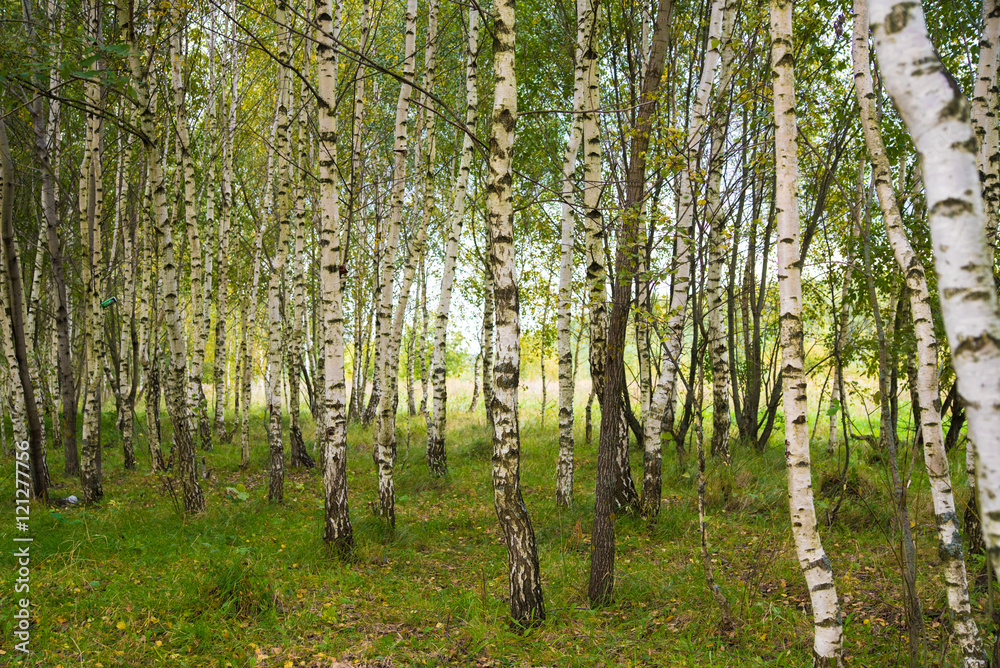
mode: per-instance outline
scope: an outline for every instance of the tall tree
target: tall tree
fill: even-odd
[[[924,454],[934,507],[939,543],[938,553],[941,560],[949,606],[953,614],[955,634],[967,666],[983,667],[987,665],[975,623],[972,619],[964,560],[940,415],[938,355],[931,301],[923,266],[914,251],[906,234],[891,176],[889,161],[879,127],[869,60],[868,0],[855,0],[853,47],[855,90],[861,112],[861,122],[873,169],[873,177],[889,242],[905,279],[917,346],[917,390]],[[908,628],[917,624],[908,623]]]
[[[489,169],[486,190],[486,213],[491,236],[490,263],[494,284],[497,341],[492,400],[493,438],[493,481],[494,505],[507,548],[510,604],[510,615],[514,624],[523,627],[535,626],[546,619],[535,535],[520,489],[520,438],[517,401],[520,373],[520,306],[514,259],[513,193],[511,164],[517,115],[517,85],[515,67],[516,16],[515,0],[497,0],[494,9],[494,68],[495,84],[491,122]]]
[[[598,463],[588,597],[592,606],[607,605],[612,601],[614,588],[615,535],[614,498],[616,494],[616,454],[621,445],[620,435],[625,373],[624,364],[624,348],[629,307],[640,249],[639,226],[641,210],[645,203],[646,164],[651,128],[666,57],[673,0],[661,0],[657,11],[649,59],[642,85],[639,107],[631,137],[628,168],[626,176],[626,193],[615,263],[616,270],[605,367],[606,376],[601,401],[602,416],[598,449]]]
[[[468,9],[468,36],[466,56],[466,112],[460,162],[453,193],[450,225],[435,323],[435,335],[432,352],[431,375],[434,398],[431,422],[427,434],[427,464],[432,473],[440,475],[447,471],[445,439],[447,396],[445,355],[447,330],[460,239],[465,215],[468,179],[475,150],[474,133],[478,117],[478,89],[477,60],[479,48],[479,11],[475,6]]]
[[[920,157],[942,312],[953,363],[967,409],[970,447],[975,447],[978,498],[984,536],[994,571],[1000,567],[1000,496],[997,492],[1000,475],[1000,352],[1000,312],[993,277],[993,256],[987,243],[986,218],[976,158],[978,144],[970,123],[970,105],[942,63],[929,38],[920,0],[900,5],[886,0],[872,0],[869,9],[880,71],[887,89],[902,117]]]
[[[353,547],[353,532],[349,514],[346,469],[347,448],[346,433],[346,390],[344,368],[341,265],[339,193],[336,178],[337,117],[336,111],[338,58],[334,45],[339,38],[341,4],[335,1],[332,6],[325,0],[316,0],[313,14],[317,61],[317,96],[319,136],[319,173],[320,205],[322,225],[320,243],[320,286],[324,321],[323,362],[325,366],[325,386],[321,395],[325,404],[323,428],[325,432],[323,453],[324,523],[324,539],[335,553],[346,556]]]
[[[812,490],[804,361],[802,313],[801,258],[799,241],[797,132],[793,40],[793,0],[770,0],[771,60],[774,105],[776,190],[775,201],[777,221],[782,390],[785,419],[785,453],[792,532],[798,560],[809,589],[814,621],[814,667],[842,666],[842,624],[840,607],[830,562],[823,548],[818,530]]]

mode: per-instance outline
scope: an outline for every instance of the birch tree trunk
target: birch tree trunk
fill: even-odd
[[[953,357],[952,361],[967,408],[969,425],[969,447],[975,445],[976,478],[984,538],[994,570],[1000,565],[1000,495],[996,494],[1000,475],[1000,329],[1000,313],[993,281],[993,255],[987,243],[985,213],[976,158],[977,142],[970,124],[970,105],[942,65],[929,39],[920,2],[897,4],[884,0],[871,0],[870,19],[883,80],[912,137],[921,161],[942,313]]]
[[[686,318],[687,299],[691,281],[691,259],[690,244],[693,238],[694,207],[697,199],[692,177],[697,170],[704,135],[708,125],[709,103],[719,61],[723,30],[723,10],[726,4],[725,0],[712,0],[709,23],[708,42],[684,147],[686,166],[679,174],[678,232],[675,238],[672,295],[670,304],[666,338],[663,344],[661,372],[650,402],[649,416],[644,422],[644,470],[641,512],[644,517],[651,518],[658,515],[662,485],[662,452],[660,435],[665,413],[676,395],[676,384]]]
[[[987,219],[987,238],[995,253],[998,216],[1000,209],[1000,134],[997,115],[998,99],[998,58],[1000,54],[1000,7],[995,0],[983,0],[982,7],[983,28],[979,44],[979,58],[972,100],[971,119],[978,142],[977,161]]]
[[[449,234],[445,254],[445,262],[442,272],[441,287],[435,320],[435,334],[432,352],[431,377],[433,392],[433,408],[427,436],[427,464],[433,476],[447,473],[445,442],[447,399],[446,372],[446,338],[460,237],[465,215],[468,179],[475,150],[474,135],[478,117],[478,83],[477,60],[479,48],[479,31],[480,19],[478,7],[470,7],[468,11],[468,36],[466,58],[466,115],[459,169],[453,192]]]
[[[600,206],[601,193],[603,188],[601,130],[600,121],[597,111],[600,107],[600,95],[598,79],[598,58],[596,49],[597,31],[598,0],[577,0],[578,42],[584,45],[581,56],[585,90],[583,103],[584,111],[581,115],[584,153],[583,184],[583,206],[585,221],[586,277],[589,293],[590,331],[590,373],[593,386],[598,397],[602,397],[605,373],[607,313],[606,298],[606,260],[604,248],[605,236],[603,216]]]
[[[204,497],[196,476],[193,443],[190,430],[189,407],[186,397],[187,366],[186,345],[181,314],[178,309],[178,285],[172,227],[168,222],[165,182],[160,158],[162,154],[156,143],[155,114],[149,92],[148,72],[142,67],[142,58],[134,32],[134,25],[129,21],[126,31],[129,49],[129,61],[146,152],[149,187],[152,194],[151,221],[154,226],[161,263],[160,275],[163,285],[163,316],[167,326],[170,355],[170,366],[167,385],[167,404],[171,419],[178,458],[178,476],[181,480],[184,507],[186,513],[198,513],[205,509]],[[149,345],[152,349],[156,346],[155,338],[151,338]],[[158,393],[154,411],[158,410]]]
[[[823,549],[818,530],[812,492],[803,343],[801,273],[797,185],[798,175],[796,107],[792,42],[792,0],[770,0],[771,64],[774,95],[777,236],[782,381],[785,419],[785,440],[789,506],[796,553],[810,592],[814,624],[814,666],[842,666],[842,626],[839,602],[829,559]]]
[[[494,379],[493,361],[494,357],[495,305],[495,294],[493,274],[489,259],[492,234],[487,229],[487,260],[484,270],[483,342],[482,347],[483,354],[482,367],[482,389],[487,423],[491,436],[491,441],[495,436],[495,428],[493,412]]]
[[[519,385],[520,348],[519,291],[515,274],[513,239],[514,234],[511,177],[511,163],[517,114],[517,93],[515,69],[515,0],[497,0],[494,10],[494,69],[495,81],[487,188],[486,213],[492,237],[490,260],[495,289],[497,343],[492,402],[494,428],[493,443],[493,479],[494,505],[507,548],[511,620],[518,627],[536,626],[546,619],[535,536],[520,489],[520,443],[517,400]]]
[[[309,170],[306,147],[308,142],[306,105],[307,101],[302,86],[298,82],[300,105],[298,130],[294,217],[295,223],[295,248],[292,263],[292,296],[289,318],[292,322],[289,349],[288,375],[289,379],[290,445],[290,465],[314,468],[315,462],[305,449],[299,418],[300,383],[303,367],[302,353],[304,340],[303,319],[305,312],[305,283],[303,263],[305,251],[305,219],[306,175]],[[303,69],[308,72],[309,62],[308,41],[304,50]]]
[[[81,267],[81,276],[84,287],[84,357],[86,361],[81,459],[81,480],[85,502],[92,503],[102,499],[100,423],[101,415],[102,362],[104,358],[103,315],[100,304],[102,297],[101,275],[103,267],[102,253],[103,237],[102,230],[103,194],[102,149],[103,126],[100,86],[96,78],[84,84],[84,93],[88,109],[86,117],[86,136],[79,183],[78,211],[81,240],[85,254]],[[87,33],[96,42],[100,40],[102,22],[100,4],[92,0],[86,9]],[[90,72],[98,73],[102,64],[99,59],[91,65]]]
[[[62,247],[59,228],[58,188],[61,160],[60,143],[57,138],[61,128],[61,103],[57,97],[50,101],[47,116],[42,118],[41,109],[34,120],[35,136],[35,153],[40,169],[41,199],[52,284],[52,309],[54,313],[55,356],[61,405],[60,410],[59,431],[64,453],[64,473],[68,476],[79,475],[79,460],[76,442],[76,389],[71,360],[67,295]],[[49,30],[56,33],[61,22],[60,5],[52,0],[47,5]],[[55,90],[60,86],[61,47],[56,56],[56,66],[50,69],[49,90]]]
[[[324,539],[338,555],[346,556],[354,546],[348,503],[346,468],[347,449],[346,434],[346,389],[344,371],[343,327],[341,274],[338,267],[341,253],[339,229],[340,223],[338,187],[336,180],[336,159],[337,127],[336,106],[338,59],[333,47],[335,32],[339,33],[341,8],[339,2],[333,3],[332,11],[328,0],[316,0],[314,7],[314,27],[317,47],[319,134],[319,180],[322,223],[320,275],[324,326],[323,357],[325,368],[325,386],[323,396],[325,403],[323,428],[325,432],[323,456],[324,515]]]
[[[391,527],[395,526],[393,467],[395,456],[394,420],[397,377],[393,374],[390,348],[393,333],[392,320],[393,287],[395,275],[394,262],[399,239],[401,218],[403,210],[408,147],[407,118],[412,87],[414,68],[417,0],[407,0],[405,26],[403,78],[396,108],[393,177],[389,223],[382,262],[382,284],[377,325],[378,333],[376,374],[381,380],[380,387],[373,386],[372,402],[377,399],[379,422],[376,426],[373,447],[373,455],[379,482],[379,497],[378,514],[387,519]]]
[[[227,351],[228,333],[229,249],[233,210],[233,145],[236,123],[238,73],[236,59],[235,23],[233,21],[228,72],[230,79],[229,104],[225,119],[222,141],[222,191],[216,290],[216,325],[215,330],[216,362],[214,366],[215,403],[214,418],[215,440],[221,443],[229,441],[225,418],[227,380],[225,363],[219,364],[219,350]],[[224,355],[223,360],[229,359]]]
[[[187,88],[183,59],[182,40],[187,25],[187,10],[174,3],[172,7],[173,31],[170,38],[170,50],[173,112],[175,116],[176,144],[179,166],[182,172],[184,215],[189,246],[190,266],[192,325],[191,332],[188,394],[193,420],[192,433],[200,433],[202,448],[207,451],[212,449],[211,430],[207,412],[207,403],[202,384],[202,370],[208,336],[204,315],[204,286],[203,257],[199,229],[199,213],[196,195],[196,186],[186,102]]]
[[[971,611],[961,537],[956,513],[940,415],[940,393],[937,367],[938,357],[931,302],[923,265],[917,257],[908,239],[892,184],[889,161],[880,131],[869,61],[868,0],[855,0],[853,47],[855,89],[859,105],[864,136],[873,167],[873,179],[881,208],[887,235],[895,257],[905,277],[917,346],[917,391],[925,464],[927,468],[938,533],[938,552],[942,567],[949,606],[952,612],[955,636],[967,666],[985,668],[987,662]]]
[[[571,346],[571,329],[572,283],[576,219],[575,212],[575,189],[573,185],[573,176],[583,132],[582,116],[585,111],[585,79],[583,52],[587,45],[584,39],[584,24],[578,20],[575,56],[574,99],[574,118],[563,159],[562,188],[562,209],[560,243],[560,263],[557,326],[558,332],[557,349],[559,368],[559,453],[556,478],[556,504],[565,508],[572,504],[573,496],[574,450],[574,413],[575,379]]]
[[[359,62],[354,76],[354,106],[352,128],[352,142],[351,165],[348,198],[348,239],[358,214],[361,188],[363,184],[362,155],[363,119],[365,111],[365,78],[361,62]],[[362,356],[361,317],[362,310],[360,306],[362,292],[361,287],[362,282],[358,280],[355,285],[355,310],[354,358],[351,395],[348,413],[348,420],[361,419],[364,406],[364,398],[367,370],[367,364],[362,368],[360,361]],[[358,52],[364,56],[368,53],[372,20],[371,0],[363,0]],[[365,344],[371,334],[366,324]],[[360,270],[360,262],[356,269]]]
[[[276,122],[275,163],[274,167],[277,182],[276,217],[278,228],[277,244],[272,255],[267,307],[269,325],[267,398],[269,448],[270,454],[268,500],[280,503],[283,499],[284,469],[284,456],[281,415],[282,407],[281,391],[282,387],[283,348],[282,280],[285,270],[291,209],[289,188],[291,177],[288,103],[291,95],[289,82],[290,72],[284,64],[289,60],[290,30],[287,26],[287,5],[284,0],[278,0],[276,7],[276,23],[281,34],[278,38],[279,73],[278,77],[279,97]]]
[[[6,318],[3,328],[3,336],[9,364],[13,351],[19,383],[11,379],[12,394],[19,394],[23,408],[22,414],[26,423],[14,435],[15,442],[23,441],[27,436],[30,474],[30,494],[48,504],[49,476],[44,454],[44,444],[33,384],[30,375],[26,344],[24,335],[23,302],[24,298],[19,264],[16,252],[13,222],[14,168],[4,123],[0,119],[0,253],[7,286],[0,285],[0,292],[9,288],[9,301],[5,293],[3,300]],[[8,365],[12,377],[14,365]]]
[[[729,0],[724,3],[721,37],[721,64],[719,70],[719,82],[716,90],[712,128],[710,133],[711,143],[706,199],[706,215],[709,226],[708,249],[708,263],[706,275],[706,302],[708,314],[708,349],[711,362],[713,385],[713,427],[710,451],[713,456],[720,456],[726,461],[730,461],[729,432],[731,423],[729,403],[728,331],[723,316],[725,307],[724,294],[721,284],[721,277],[728,251],[725,236],[726,217],[722,210],[720,185],[725,156],[725,145],[729,122],[727,102],[735,55],[732,35],[736,4]]]
[[[135,230],[128,211],[133,198],[129,194],[130,188],[123,180],[121,195],[117,204],[117,214],[119,218],[119,228],[123,245],[122,267],[123,281],[123,295],[119,303],[120,323],[119,350],[119,379],[118,390],[121,406],[119,418],[121,426],[123,453],[123,465],[126,470],[136,469],[133,439],[135,389],[137,385],[133,380],[137,371],[133,362],[133,341],[135,329],[135,278],[136,274],[135,259]],[[119,134],[122,156],[119,163],[121,173],[127,180],[131,170],[131,148],[124,139],[125,135]]]

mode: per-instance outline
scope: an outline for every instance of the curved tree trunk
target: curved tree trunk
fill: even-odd
[[[708,125],[708,106],[719,60],[725,0],[713,0],[710,13],[708,43],[684,148],[686,167],[680,173],[677,233],[675,243],[672,295],[667,326],[667,335],[663,345],[660,375],[650,402],[649,416],[644,422],[644,472],[641,511],[646,518],[655,517],[659,512],[662,477],[661,429],[664,422],[664,415],[676,395],[676,383],[685,326],[688,294],[691,281],[691,256],[690,247],[694,231],[695,186],[692,182],[692,174],[697,171],[703,138]],[[673,422],[671,409],[668,424]]]
[[[898,4],[885,0],[871,0],[870,17],[883,81],[904,121],[920,156],[943,316],[954,366],[968,411],[970,447],[975,446],[978,494],[984,537],[994,569],[1000,566],[1000,495],[996,494],[1000,477],[1000,349],[1000,313],[993,278],[993,256],[987,243],[985,214],[976,159],[977,142],[970,124],[969,104],[941,63],[928,37],[920,1]]]
[[[407,165],[408,143],[407,120],[414,71],[417,0],[408,0],[405,21],[405,51],[402,82],[396,109],[394,151],[393,182],[390,198],[391,204],[388,229],[382,262],[382,284],[378,314],[378,335],[375,374],[382,380],[379,386],[373,385],[372,401],[376,401],[379,419],[373,439],[373,455],[378,477],[378,514],[387,519],[391,527],[395,526],[393,467],[395,456],[395,426],[394,421],[397,377],[393,372],[391,345],[393,334],[393,287],[395,275],[395,259],[403,210]]]
[[[442,272],[441,288],[435,321],[435,337],[432,350],[431,373],[433,397],[433,408],[427,436],[427,462],[432,475],[443,475],[447,470],[445,439],[447,395],[445,358],[447,330],[459,243],[465,214],[468,179],[475,150],[473,133],[478,119],[478,91],[477,62],[479,46],[479,9],[470,6],[468,20],[468,36],[466,60],[466,100],[467,106],[465,124],[468,131],[464,133],[459,168],[454,189],[449,236],[445,253],[445,262]]]
[[[859,104],[864,135],[873,166],[873,177],[888,238],[896,259],[905,277],[916,339],[918,360],[916,384],[925,462],[928,472],[938,534],[938,542],[949,606],[952,610],[955,636],[968,667],[985,667],[987,663],[971,612],[964,559],[940,417],[939,381],[937,367],[938,354],[930,296],[923,266],[915,254],[907,236],[892,183],[889,161],[880,131],[869,63],[869,33],[867,0],[854,0],[855,18],[853,48],[855,90]]]

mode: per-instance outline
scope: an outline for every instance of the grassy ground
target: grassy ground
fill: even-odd
[[[584,445],[582,410],[577,422],[576,506],[566,511],[553,503],[557,432],[552,409],[544,429],[528,406],[522,421],[522,484],[537,536],[548,618],[543,626],[519,636],[506,624],[506,554],[497,528],[490,487],[490,445],[482,415],[453,411],[448,430],[449,477],[438,481],[425,472],[423,420],[400,418],[396,480],[398,531],[392,539],[368,506],[376,498],[369,429],[350,428],[349,486],[356,550],[348,564],[331,558],[322,542],[321,477],[319,471],[289,471],[283,505],[267,503],[267,451],[262,412],[252,420],[254,450],[250,470],[240,471],[238,446],[224,444],[205,456],[213,475],[204,482],[208,511],[186,519],[176,510],[161,479],[150,474],[144,439],[139,442],[139,471],[123,473],[112,411],[104,414],[104,501],[91,507],[31,508],[32,657],[25,660],[12,646],[14,602],[13,511],[0,526],[0,627],[0,664],[59,666],[329,666],[334,659],[364,666],[810,666],[812,628],[807,591],[796,564],[789,532],[782,449],[775,444],[761,455],[739,448],[729,470],[710,460],[709,527],[717,576],[741,622],[737,629],[723,629],[701,567],[693,471],[681,471],[672,454],[665,457],[663,512],[653,525],[626,516],[617,522],[616,602],[609,609],[589,610],[586,595],[597,444]],[[843,604],[847,665],[887,666],[905,663],[906,639],[901,623],[900,580],[892,547],[886,473],[877,455],[858,445],[850,490],[836,527],[822,530]],[[960,658],[948,641],[948,622],[927,483],[918,459],[909,493],[918,547],[918,575],[927,626],[927,665],[960,665]],[[61,453],[49,452],[55,496],[81,495],[78,480],[64,478]],[[9,511],[14,505],[13,461],[0,462],[0,501]],[[837,462],[818,445],[814,452],[816,489],[836,470]],[[955,490],[965,490],[961,451],[954,454]],[[971,595],[978,622],[986,622],[982,588]],[[633,452],[633,474],[641,481],[641,453]],[[732,497],[722,499],[723,476],[732,484]],[[305,417],[306,444],[312,445],[313,424]],[[820,513],[831,504],[821,496]]]

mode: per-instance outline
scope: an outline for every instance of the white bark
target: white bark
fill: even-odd
[[[649,414],[644,423],[644,474],[642,512],[647,517],[655,516],[659,512],[660,476],[662,457],[660,439],[662,420],[668,403],[676,394],[675,388],[685,327],[687,298],[691,280],[690,271],[691,258],[689,245],[693,237],[693,209],[696,199],[695,187],[692,176],[697,171],[702,142],[708,123],[709,102],[719,62],[725,0],[712,0],[708,37],[708,48],[704,57],[699,85],[696,94],[684,148],[686,168],[681,170],[679,178],[679,204],[672,291],[666,335],[662,352],[661,372],[650,402]]]
[[[842,666],[842,623],[839,603],[830,562],[823,548],[818,530],[812,490],[803,345],[801,271],[799,240],[797,131],[792,36],[792,0],[770,0],[771,60],[774,100],[776,185],[775,196],[778,266],[782,387],[785,422],[785,440],[789,506],[792,530],[798,561],[808,586],[812,605],[814,626],[814,666]]]
[[[998,218],[1000,210],[1000,133],[997,114],[998,104],[998,87],[997,74],[1000,55],[1000,7],[995,0],[983,0],[982,7],[983,28],[979,44],[979,58],[972,100],[972,111],[971,118],[975,134],[978,140],[977,162],[987,217],[987,239],[995,249]]]
[[[984,537],[994,569],[1000,566],[1000,496],[997,491],[1000,469],[1000,314],[993,279],[993,256],[986,239],[986,219],[976,159],[977,142],[970,124],[970,106],[942,65],[928,37],[920,2],[898,4],[885,0],[871,0],[870,17],[883,80],[912,137],[921,160],[942,312],[954,366],[967,407],[970,445],[975,443],[978,496]]]
[[[479,46],[479,32],[480,16],[477,8],[470,6],[468,20],[468,37],[466,59],[466,109],[465,124],[468,131],[464,133],[459,168],[453,192],[450,226],[435,322],[435,335],[432,352],[431,377],[434,397],[432,415],[427,434],[427,462],[432,473],[439,475],[446,472],[445,434],[447,397],[445,356],[447,331],[459,244],[466,209],[467,187],[475,147],[473,134],[478,120],[478,92],[477,61]]]
[[[491,265],[495,288],[496,322],[496,363],[494,369],[493,419],[495,428],[493,439],[493,487],[495,508],[507,548],[511,617],[514,625],[535,626],[545,619],[535,535],[521,494],[519,477],[520,445],[517,398],[519,385],[520,348],[520,319],[513,242],[514,233],[511,176],[511,166],[517,111],[517,95],[515,67],[515,0],[499,0],[495,5],[494,36],[494,65],[495,81],[486,204],[486,215],[491,232]]]
[[[341,6],[335,1],[332,16],[327,0],[315,0],[314,27],[316,37],[318,80],[320,209],[322,213],[320,275],[324,329],[323,353],[325,386],[323,396],[325,402],[324,419],[323,481],[325,506],[324,539],[337,553],[344,555],[353,547],[353,533],[349,515],[346,470],[347,447],[346,436],[346,392],[344,368],[342,289],[339,261],[341,256],[339,228],[340,224],[339,199],[336,169],[337,119],[335,111],[337,84],[338,59],[333,47],[335,30],[339,32]]]
[[[175,3],[172,7],[172,33],[170,39],[170,51],[173,112],[175,117],[177,161],[182,172],[184,217],[188,238],[190,262],[191,300],[191,331],[188,394],[192,415],[192,433],[200,433],[203,449],[211,449],[211,431],[207,414],[207,404],[202,385],[202,369],[208,335],[204,314],[204,286],[203,257],[199,229],[199,213],[196,195],[196,185],[186,101],[187,87],[184,69],[182,39],[186,28],[187,12]]]
[[[576,224],[574,174],[583,132],[582,116],[585,109],[585,97],[586,93],[583,51],[585,47],[583,25],[578,20],[575,56],[574,99],[574,114],[570,134],[563,157],[559,285],[557,323],[557,351],[559,366],[559,452],[556,477],[556,504],[565,507],[572,504],[573,494],[574,452],[574,412],[573,408],[575,383],[572,352],[570,347],[574,240]]]
[[[937,348],[931,302],[923,266],[915,254],[907,236],[892,183],[889,160],[880,133],[869,61],[869,33],[867,0],[854,0],[855,20],[853,50],[855,89],[860,108],[865,139],[873,166],[873,177],[889,242],[906,281],[917,346],[917,389],[925,463],[927,468],[938,533],[938,553],[941,560],[949,606],[952,610],[955,636],[967,666],[984,668],[987,664],[971,612],[964,559],[941,423]]]
[[[393,177],[389,223],[383,259],[381,300],[378,313],[378,365],[375,370],[381,379],[381,384],[378,388],[378,411],[380,418],[374,439],[373,454],[379,481],[379,514],[387,519],[391,526],[395,526],[393,469],[394,465],[394,419],[391,427],[393,433],[387,433],[391,425],[381,424],[389,412],[395,413],[395,385],[398,380],[392,371],[390,348],[393,333],[392,322],[393,287],[395,275],[394,266],[404,202],[404,192],[406,179],[408,144],[407,118],[411,93],[414,68],[417,0],[407,0],[405,26],[403,78],[396,109]]]

